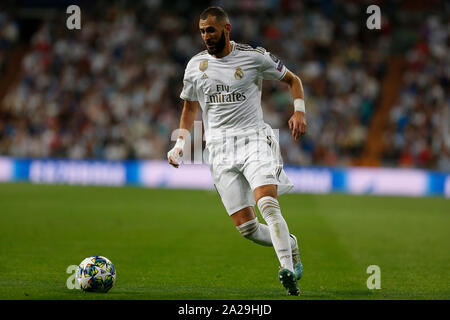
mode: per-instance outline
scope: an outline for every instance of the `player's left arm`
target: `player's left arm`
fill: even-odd
[[[304,92],[302,84],[300,78],[290,71],[291,70],[286,69],[286,73],[280,81],[284,82],[284,83],[288,84],[293,99],[300,99],[304,102]],[[306,132],[307,124],[306,119],[305,112],[299,111],[294,111],[294,113],[288,121],[289,127],[292,133],[293,138],[296,140],[302,135]]]

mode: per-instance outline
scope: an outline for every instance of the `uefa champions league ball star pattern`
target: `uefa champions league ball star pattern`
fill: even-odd
[[[76,278],[82,290],[88,292],[101,292],[105,293],[109,291],[113,286],[116,278],[116,273],[115,268],[111,261],[105,257],[101,256],[92,256],[85,259],[81,262],[77,271]]]

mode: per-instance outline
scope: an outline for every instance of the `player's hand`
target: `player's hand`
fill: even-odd
[[[181,162],[183,154],[184,143],[184,139],[179,138],[176,143],[175,145],[167,154],[169,164],[170,164],[176,168],[178,168]]]
[[[178,147],[175,146],[169,151],[167,155],[169,164],[170,164],[176,168],[178,168],[180,164],[183,153],[182,149]]]
[[[292,137],[297,141],[302,135],[306,133],[306,130],[307,126],[305,113],[304,113],[300,111],[296,111],[291,117],[288,122],[289,126],[290,129],[292,133]]]

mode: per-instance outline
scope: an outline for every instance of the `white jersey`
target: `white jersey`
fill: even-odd
[[[216,137],[220,137],[225,131],[240,132],[250,128],[257,129],[264,127],[263,115],[261,106],[262,80],[282,80],[287,70],[282,61],[261,47],[255,48],[231,41],[232,51],[226,56],[222,58],[216,58],[210,55],[206,50],[192,57],[186,67],[183,81],[184,85],[180,97],[185,100],[192,101],[198,101],[202,110],[202,116],[205,128],[205,136],[207,142]]]

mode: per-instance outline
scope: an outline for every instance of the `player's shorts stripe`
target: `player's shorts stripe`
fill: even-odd
[[[280,160],[281,160],[279,157],[278,146],[276,142],[274,143],[272,143],[272,140],[270,136],[267,136],[268,140],[268,143],[271,148],[272,154]],[[282,165],[280,165],[277,170],[275,176],[276,174],[276,179],[279,180],[282,170]]]

